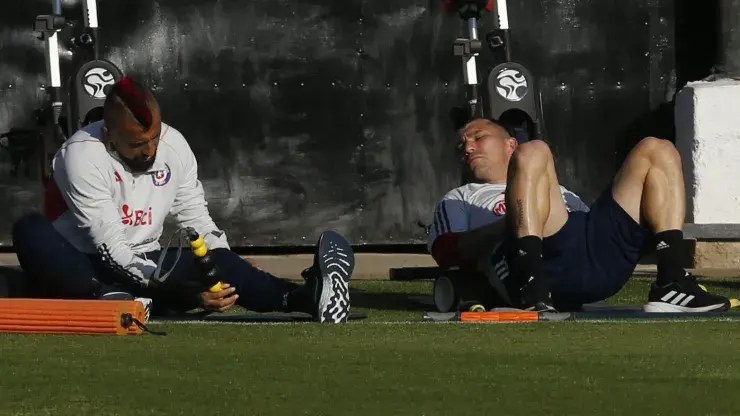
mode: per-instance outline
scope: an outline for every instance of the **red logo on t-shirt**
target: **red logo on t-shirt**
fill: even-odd
[[[126,203],[122,207],[123,216],[122,217],[122,222],[124,225],[137,226],[152,225],[152,208],[150,207],[146,210],[138,209],[132,210]]]
[[[494,214],[498,216],[502,216],[506,214],[506,206],[505,199],[504,201],[503,199],[496,202],[492,210]]]

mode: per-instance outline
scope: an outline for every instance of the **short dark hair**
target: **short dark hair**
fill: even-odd
[[[509,136],[514,137],[514,132],[512,128],[511,128],[507,125],[499,120],[489,117],[482,117],[481,119],[487,120],[488,121],[506,131]]]
[[[458,131],[471,122],[478,119],[486,120],[506,131],[510,136],[514,137],[514,129],[499,120],[492,117],[485,116],[481,117],[471,117],[467,109],[460,107],[453,107],[449,114],[455,131]]]

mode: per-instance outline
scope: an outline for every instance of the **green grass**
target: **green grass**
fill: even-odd
[[[370,313],[368,319],[341,326],[310,324],[264,325],[156,325],[169,332],[165,338],[148,335],[131,337],[0,335],[0,415],[142,415],[146,414],[333,415],[431,415],[466,414],[504,415],[537,413],[578,415],[609,414],[737,414],[740,403],[740,340],[737,323],[722,322],[471,324],[415,324],[424,308],[406,300],[409,293],[429,294],[430,283],[377,282],[354,283],[353,301],[358,310]],[[649,280],[634,279],[612,302],[639,303],[644,300]],[[740,295],[740,287],[729,281],[708,281],[709,290],[732,296]]]

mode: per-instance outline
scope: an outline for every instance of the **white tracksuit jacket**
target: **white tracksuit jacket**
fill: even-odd
[[[69,209],[54,222],[55,228],[77,249],[85,253],[99,253],[107,263],[124,277],[146,286],[156,267],[155,259],[147,259],[145,253],[161,249],[159,242],[166,216],[171,213],[179,227],[192,227],[203,236],[209,248],[229,248],[225,233],[216,226],[208,211],[202,185],[197,176],[197,161],[189,145],[181,133],[163,122],[155,163],[147,173],[133,175],[120,161],[115,152],[110,152],[101,140],[102,121],[87,125],[68,139],[57,153],[53,161],[53,177]]]

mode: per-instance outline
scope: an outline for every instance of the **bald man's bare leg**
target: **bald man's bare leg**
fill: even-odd
[[[563,200],[555,170],[553,156],[547,144],[542,141],[536,140],[520,145],[512,156],[507,176],[507,216],[511,222],[515,240],[516,251],[514,268],[523,288],[523,302],[525,307],[531,306],[538,310],[547,310],[552,303],[548,287],[542,276],[542,239],[556,234],[565,224],[568,218],[568,213]]]
[[[682,228],[685,214],[685,190],[680,156],[671,142],[653,137],[649,137],[642,140],[630,153],[616,176],[611,190],[613,199],[634,221],[649,229],[655,236],[655,249],[657,254],[658,274],[656,281],[651,287],[644,310],[648,312],[703,312],[728,310],[731,302],[725,297],[705,292],[685,271],[682,266],[685,256],[682,252],[683,238]]]
[[[671,142],[652,137],[648,137],[639,142],[630,153],[616,176],[612,189],[613,198],[636,222],[645,224],[656,236],[659,276],[659,283],[667,283],[682,277],[684,273],[681,262],[685,258],[681,251],[683,240],[682,229],[685,217],[685,190],[680,156]]]
[[[509,166],[506,197],[507,205],[507,214],[513,222],[516,237],[534,236],[540,239],[551,236],[563,227],[567,220],[568,214],[560,190],[560,185],[556,175],[552,153],[547,145],[542,141],[536,140],[519,145],[513,155]]]

